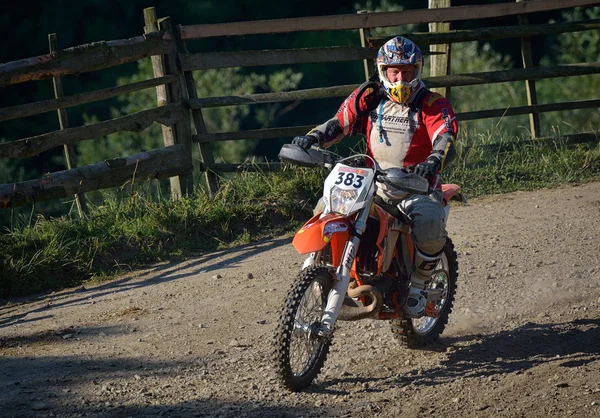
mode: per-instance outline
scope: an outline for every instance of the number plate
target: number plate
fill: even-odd
[[[337,178],[334,184],[340,188],[345,189],[361,189],[364,185],[364,181],[367,176],[367,171],[363,169],[359,169],[351,167],[347,167],[341,166],[337,173]]]

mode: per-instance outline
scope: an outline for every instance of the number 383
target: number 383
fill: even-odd
[[[355,188],[361,188],[363,184],[363,181],[365,177],[354,173],[343,172],[338,174],[338,178],[334,184],[338,185],[343,183],[346,186],[351,186]]]

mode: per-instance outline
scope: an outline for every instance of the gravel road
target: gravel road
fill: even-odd
[[[340,322],[325,369],[308,392],[290,394],[277,385],[271,363],[272,338],[279,310],[292,277],[296,275],[303,259],[291,246],[291,236],[256,243],[222,252],[199,255],[182,262],[160,264],[97,286],[72,289],[27,299],[3,301],[0,307],[0,417],[178,417],[199,416],[222,417],[378,417],[564,417],[600,417],[600,183],[475,198],[467,206],[453,206],[448,227],[459,256],[459,285],[455,307],[446,332],[437,344],[428,350],[408,350],[394,340],[387,321]]]

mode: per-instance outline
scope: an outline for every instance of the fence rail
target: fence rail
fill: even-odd
[[[259,66],[351,61],[370,59],[375,59],[379,48],[390,37],[367,37],[368,47],[351,46],[345,47],[311,48],[276,50],[262,50],[220,53],[188,53],[180,54],[180,59],[182,70],[187,71],[239,67],[254,67]],[[455,31],[444,33],[415,33],[406,35],[417,44],[421,46],[428,46],[434,44],[445,44],[463,42],[535,36],[592,30],[600,30],[600,20],[592,20],[587,22],[557,23],[549,24],[480,29],[474,30]],[[431,55],[430,51],[424,54]]]
[[[504,151],[518,149],[524,144],[532,145],[545,143],[560,142],[569,145],[573,145],[598,141],[599,135],[593,132],[583,132],[581,133],[570,134],[559,137],[541,137],[531,141],[516,141],[497,143],[484,144],[475,146],[466,146],[460,148],[460,152],[467,152],[474,148],[489,148],[500,151]],[[242,163],[218,163],[207,165],[203,163],[201,169],[215,172],[216,173],[241,172],[256,172],[279,171],[286,167],[286,163],[250,160]]]
[[[531,0],[523,3],[509,3],[452,7],[448,8],[405,10],[397,12],[367,13],[352,15],[325,16],[242,22],[181,26],[180,31],[181,38],[185,40],[198,39],[223,36],[237,36],[244,35],[315,31],[329,31],[348,30],[364,28],[389,27],[410,24],[482,19],[546,11],[581,6],[590,6],[600,4],[597,0]]]
[[[457,116],[457,120],[461,121],[465,121],[499,117],[521,115],[529,114],[533,112],[542,113],[555,111],[596,108],[600,106],[600,100],[581,100],[579,101],[563,102],[547,104],[516,107],[512,108],[484,110],[458,113]]]
[[[452,87],[525,80],[530,79],[540,79],[581,75],[586,75],[600,73],[600,62],[571,64],[549,67],[541,67],[530,69],[518,69],[457,75],[443,76],[424,78],[423,80],[428,87]],[[223,96],[189,100],[189,105],[192,109],[199,108],[207,108],[225,106],[279,102],[316,99],[347,96],[359,85],[343,85],[337,86],[309,89],[286,92],[267,93],[237,96]]]
[[[219,141],[289,137],[307,132],[313,125],[282,127],[232,132],[207,132],[202,113],[204,109],[225,106],[286,102],[348,96],[358,84],[238,96],[198,97],[192,72],[224,68],[367,60],[373,59],[384,39],[369,36],[368,28],[420,23],[447,22],[509,16],[583,6],[600,5],[599,1],[581,0],[530,0],[524,2],[373,13],[186,26],[173,30],[169,19],[157,19],[153,8],[144,9],[145,34],[131,39],[98,42],[60,50],[53,49],[50,54],[0,64],[0,87],[31,81],[80,74],[152,57],[154,79],[62,97],[62,92],[52,99],[0,109],[0,122],[57,110],[64,116],[64,109],[149,88],[157,89],[157,107],[113,119],[79,127],[61,126],[62,130],[0,144],[0,158],[27,158],[59,146],[70,146],[84,140],[92,140],[120,131],[140,132],[154,123],[162,124],[165,147],[126,157],[49,174],[38,180],[0,185],[0,209],[39,201],[62,198],[89,191],[119,186],[125,182],[170,177],[173,197],[191,192],[192,151],[191,142],[197,143],[202,161],[200,169],[205,172],[210,191],[215,191],[216,173],[243,170],[280,170],[282,164],[256,161],[236,164],[217,164],[212,153],[212,143]],[[361,46],[344,46],[279,50],[189,53],[185,41],[215,37],[307,31],[334,31],[361,29]],[[521,17],[521,25],[438,33],[414,33],[407,36],[421,46],[518,37],[525,39],[535,36],[600,29],[600,20],[530,25]],[[456,75],[434,75],[424,80],[429,88],[445,88],[515,81],[531,81],[550,78],[600,74],[600,62],[588,62],[549,67],[539,67]],[[562,110],[600,107],[600,99],[541,104],[529,100],[529,106],[458,113],[456,118],[463,121]],[[581,138],[590,138],[590,134],[581,134]]]
[[[141,153],[123,158],[118,158],[73,169],[48,174],[40,179],[17,183],[0,185],[0,208],[10,208],[40,201],[64,198],[78,193],[114,187],[119,187],[128,182],[137,182],[151,179],[166,178],[186,173],[191,169],[192,162],[184,145],[175,145]]]
[[[181,104],[174,103],[169,105],[142,111],[121,117],[81,127],[69,128],[11,142],[0,143],[0,157],[7,158],[22,158],[34,156],[55,147],[67,144],[73,144],[81,141],[100,137],[122,131],[140,132],[156,122],[166,125],[172,125],[183,119],[185,110]]]
[[[563,102],[557,103],[509,108],[495,109],[456,113],[457,121],[465,121],[507,116],[522,115],[534,112],[542,113],[546,112],[566,110],[594,108],[600,107],[600,100],[579,100],[581,101]],[[297,135],[303,135],[316,125],[303,125],[298,126],[279,128],[271,128],[233,132],[225,132],[209,134],[198,134],[192,136],[193,142],[206,143],[231,140],[252,139],[265,139],[285,137],[291,137]]]
[[[54,77],[93,71],[107,68],[126,63],[134,62],[153,55],[169,53],[172,49],[172,42],[168,34],[156,32],[145,36],[139,36],[125,40],[103,41],[65,49],[57,52],[11,62],[0,65],[0,88],[8,85]]]
[[[116,97],[125,94],[161,85],[173,83],[178,80],[178,76],[174,75],[169,75],[161,77],[146,80],[125,85],[107,88],[55,99],[48,100],[22,105],[0,109],[0,121],[5,121],[39,114],[55,110],[62,109]]]
[[[591,19],[593,20],[575,22],[543,24],[522,26],[511,26],[484,28],[469,30],[453,30],[442,33],[412,33],[408,35],[412,41],[421,46],[428,46],[434,44],[444,44],[477,41],[484,41],[524,37],[548,35],[593,30],[600,30],[600,19]],[[390,37],[368,37],[367,41],[369,48],[380,48]]]
[[[307,48],[288,50],[245,51],[234,53],[196,53],[180,54],[181,67],[185,71],[238,67],[251,67],[273,65],[282,65],[347,61],[352,61],[375,58],[377,54],[377,49],[365,48],[354,46],[348,47]],[[425,55],[431,54],[425,51]]]

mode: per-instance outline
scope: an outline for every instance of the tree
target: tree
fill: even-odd
[[[289,69],[274,72],[268,75],[255,73],[245,74],[238,68],[227,68],[193,73],[198,97],[234,95],[246,95],[258,92],[272,92],[297,89],[302,77],[302,73],[294,73]],[[80,165],[91,164],[108,159],[130,155],[143,151],[158,148],[164,146],[160,124],[155,124],[140,133],[130,132],[119,132],[98,140],[81,142],[78,146],[78,160]],[[203,110],[203,116],[208,132],[229,132],[239,130],[243,123],[253,123],[265,126],[272,122],[278,104],[259,106],[233,106],[209,108]],[[117,117],[155,107],[157,102],[155,89],[147,89],[128,94],[119,98],[119,106],[110,108],[112,117]],[[214,144],[215,162],[240,162],[253,155],[256,141],[243,140],[219,142]],[[153,77],[150,58],[139,61],[138,73],[131,76],[118,78],[118,85],[124,85]],[[86,122],[91,123],[99,119],[94,115],[85,116]],[[194,180],[196,185],[199,181],[199,177]]]
[[[545,56],[540,63],[545,66],[586,62],[600,62],[600,31],[590,31],[566,33],[557,36],[557,42],[552,49],[552,54]],[[543,80],[538,82],[540,103],[549,103],[574,100],[597,99],[600,88],[600,77],[596,75],[582,76]],[[600,124],[600,112],[596,109],[579,109],[570,111],[550,112],[541,115],[542,126],[551,126],[553,131],[564,132],[598,131]],[[600,7],[586,9],[578,8],[571,11],[563,12],[564,21],[576,21],[600,19]]]

